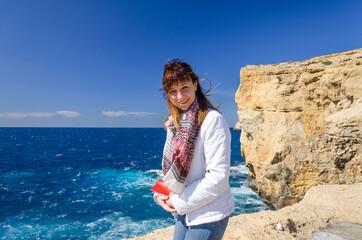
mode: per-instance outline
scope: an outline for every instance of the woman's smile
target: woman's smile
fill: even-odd
[[[185,103],[189,100],[187,98],[187,100],[183,102],[178,102],[181,104],[187,104]]]

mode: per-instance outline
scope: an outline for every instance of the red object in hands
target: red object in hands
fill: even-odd
[[[151,189],[151,190],[161,194],[166,195],[166,196],[170,194],[171,191],[168,189],[163,180],[159,180]]]

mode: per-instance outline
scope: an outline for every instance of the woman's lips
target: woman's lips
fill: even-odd
[[[189,99],[187,99],[187,100],[183,102],[179,102],[179,104],[183,104],[182,105],[187,103]]]

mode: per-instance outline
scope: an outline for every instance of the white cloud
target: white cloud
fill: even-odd
[[[130,112],[120,111],[116,112],[112,111],[102,111],[102,114],[109,117],[115,117],[131,115],[138,116],[142,116],[157,115],[157,113],[145,112]]]
[[[30,112],[25,114],[29,117],[34,117],[38,118],[47,117],[54,116],[55,114],[56,113],[48,112]]]
[[[73,111],[56,111],[57,114],[65,117],[76,117],[80,116],[80,113]]]
[[[16,119],[19,118],[23,118],[27,116],[27,114],[25,113],[14,113],[6,112],[4,115],[4,117],[8,118],[12,118]]]
[[[37,118],[48,117],[55,115],[55,113],[49,112],[25,112],[21,113],[17,112],[7,112],[3,114],[0,114],[0,117],[11,118],[16,119],[28,117],[33,117]]]
[[[77,117],[81,115],[77,112],[71,111],[57,111],[55,112],[12,112],[0,113],[0,117],[4,118],[8,118],[17,119],[29,117],[36,118],[40,118],[49,117],[57,115],[60,115],[64,117]]]
[[[126,112],[122,111],[117,112],[109,111],[102,111],[102,114],[106,116],[113,117],[124,116],[128,115]]]

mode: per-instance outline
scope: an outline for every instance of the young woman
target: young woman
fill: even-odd
[[[230,147],[231,137],[229,127],[225,119],[210,102],[205,95],[200,85],[198,76],[193,71],[190,65],[175,58],[166,64],[163,75],[163,88],[170,112],[165,121],[164,125],[167,133],[162,162],[165,183],[171,191],[169,196],[154,194],[155,201],[165,210],[175,215],[176,221],[173,240],[202,240],[221,239],[227,226],[229,216],[234,210],[234,203],[229,184],[230,162]]]

